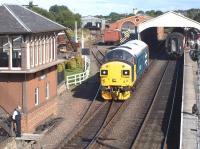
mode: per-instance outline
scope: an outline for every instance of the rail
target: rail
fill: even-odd
[[[71,85],[75,85],[80,84],[84,81],[89,77],[90,69],[90,60],[86,55],[85,57],[85,70],[84,72],[72,75],[66,76],[66,83],[65,81],[67,88],[68,90],[70,86]]]

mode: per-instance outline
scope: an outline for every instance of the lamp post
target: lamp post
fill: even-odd
[[[77,21],[75,21],[75,43],[78,43],[77,34]]]

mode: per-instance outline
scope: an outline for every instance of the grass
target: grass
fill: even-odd
[[[73,69],[66,69],[66,76],[72,75],[76,74],[81,73],[83,72],[83,68],[77,68]]]

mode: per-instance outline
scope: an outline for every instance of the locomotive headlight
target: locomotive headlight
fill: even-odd
[[[125,77],[126,76],[130,75],[130,71],[128,70],[123,70],[122,73]]]
[[[101,70],[101,75],[108,75],[108,70]]]

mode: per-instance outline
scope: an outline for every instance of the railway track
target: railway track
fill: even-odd
[[[58,145],[58,148],[94,148],[98,142],[99,143],[103,138],[104,140],[102,133],[103,135],[106,130],[106,129],[111,128],[117,116],[125,110],[129,103],[129,99],[128,102],[120,103],[115,103],[106,102],[98,104],[93,101],[89,107],[84,115],[84,116],[81,121],[74,129],[71,134],[64,139],[61,144]],[[102,59],[98,59],[100,58],[96,55],[100,55],[100,57],[104,57],[104,54],[100,51],[94,48],[91,48],[91,50],[92,54],[99,66],[102,64]],[[99,93],[97,93],[96,98],[98,94]],[[153,59],[152,62],[150,63],[153,63]]]
[[[91,52],[97,63],[98,67],[100,67],[103,63],[104,58],[104,54],[99,50],[97,48],[93,48],[92,46],[91,51]]]
[[[140,126],[143,121],[146,114],[152,102],[152,100],[154,96],[158,85],[160,81],[167,66],[167,62],[163,60],[162,65],[160,61],[153,65],[159,65],[157,66],[151,66],[152,68],[149,73],[150,73],[154,74],[153,78],[145,76],[143,80],[143,83],[145,80],[145,83],[138,84],[137,91],[137,93],[133,95],[121,112],[116,117],[113,123],[109,125],[104,130],[101,134],[99,138],[96,142],[98,142],[91,148],[130,148],[132,144],[133,138],[135,138],[137,135],[138,130]],[[151,85],[154,84],[153,86]]]
[[[175,75],[175,80],[172,81],[173,76],[173,72],[175,72],[176,65],[176,61],[170,61],[163,67],[162,74],[156,87],[155,91],[153,95],[149,93],[143,93],[143,95],[147,94],[150,97],[140,97],[140,101],[134,101],[130,102],[129,105],[120,118],[116,118],[119,122],[109,127],[101,134],[100,139],[97,140],[97,144],[91,148],[110,148],[114,149],[127,148],[139,148],[137,149],[144,148],[160,148],[162,147],[157,145],[165,141],[161,140],[158,144],[158,142],[155,138],[160,139],[164,137],[158,136],[158,132],[164,130],[163,126],[164,127],[169,128],[168,125],[162,125],[163,123],[167,123],[167,118],[165,113],[166,107],[166,103],[169,103],[168,98],[172,96],[169,95],[174,95],[174,92],[169,93],[170,90],[174,91],[176,88],[171,89],[171,85],[172,86],[176,84],[177,72]],[[146,140],[143,139],[145,138],[137,139],[141,137],[140,132],[142,127],[147,131],[141,136],[146,137]],[[152,113],[153,121],[151,118],[147,123],[147,120],[150,114],[148,113]],[[155,146],[153,146],[153,139],[155,139]],[[161,117],[162,114],[164,114],[165,118]],[[156,101],[160,98],[161,102]],[[131,110],[128,107],[133,106]],[[122,128],[118,125],[121,125],[125,128]],[[155,110],[152,112],[153,106]],[[135,100],[137,100],[138,97],[135,97]],[[140,147],[139,145],[137,142],[140,142]],[[159,113],[156,115],[156,111]],[[112,127],[113,131],[110,131]],[[157,123],[154,121],[157,120]],[[142,85],[141,86],[143,89]]]
[[[166,148],[166,143],[170,126],[170,123],[172,115],[175,96],[176,94],[177,82],[180,74],[179,65],[177,65],[177,61],[170,61],[162,79],[153,101],[150,108],[140,129],[135,140],[134,141],[132,147],[132,149],[139,149],[141,148],[146,149],[153,148],[155,149]]]
[[[69,135],[66,136],[61,143],[61,144],[56,145],[60,148],[62,148],[63,145],[64,147],[66,143],[64,142],[69,142],[76,136],[81,132],[84,127],[92,118],[95,115],[107,104],[106,102],[102,102],[100,98],[99,99],[100,84],[98,88],[95,96],[91,102],[83,115],[83,116],[80,121],[74,128]],[[97,56],[97,53],[101,55],[102,57],[104,56],[101,51],[96,50],[93,48],[95,47],[91,48],[92,55],[93,57],[93,61],[95,61],[100,68],[101,62]]]
[[[123,102],[117,102],[113,101],[111,102],[104,102],[104,105],[101,106],[94,115],[89,118],[88,121],[84,122],[82,125],[82,129],[80,129],[78,133],[70,140],[62,144],[63,145],[59,148],[65,149],[70,148],[80,148],[78,149],[85,148],[89,148],[89,146],[94,143],[96,139],[103,129],[113,118],[117,112],[123,104]]]

